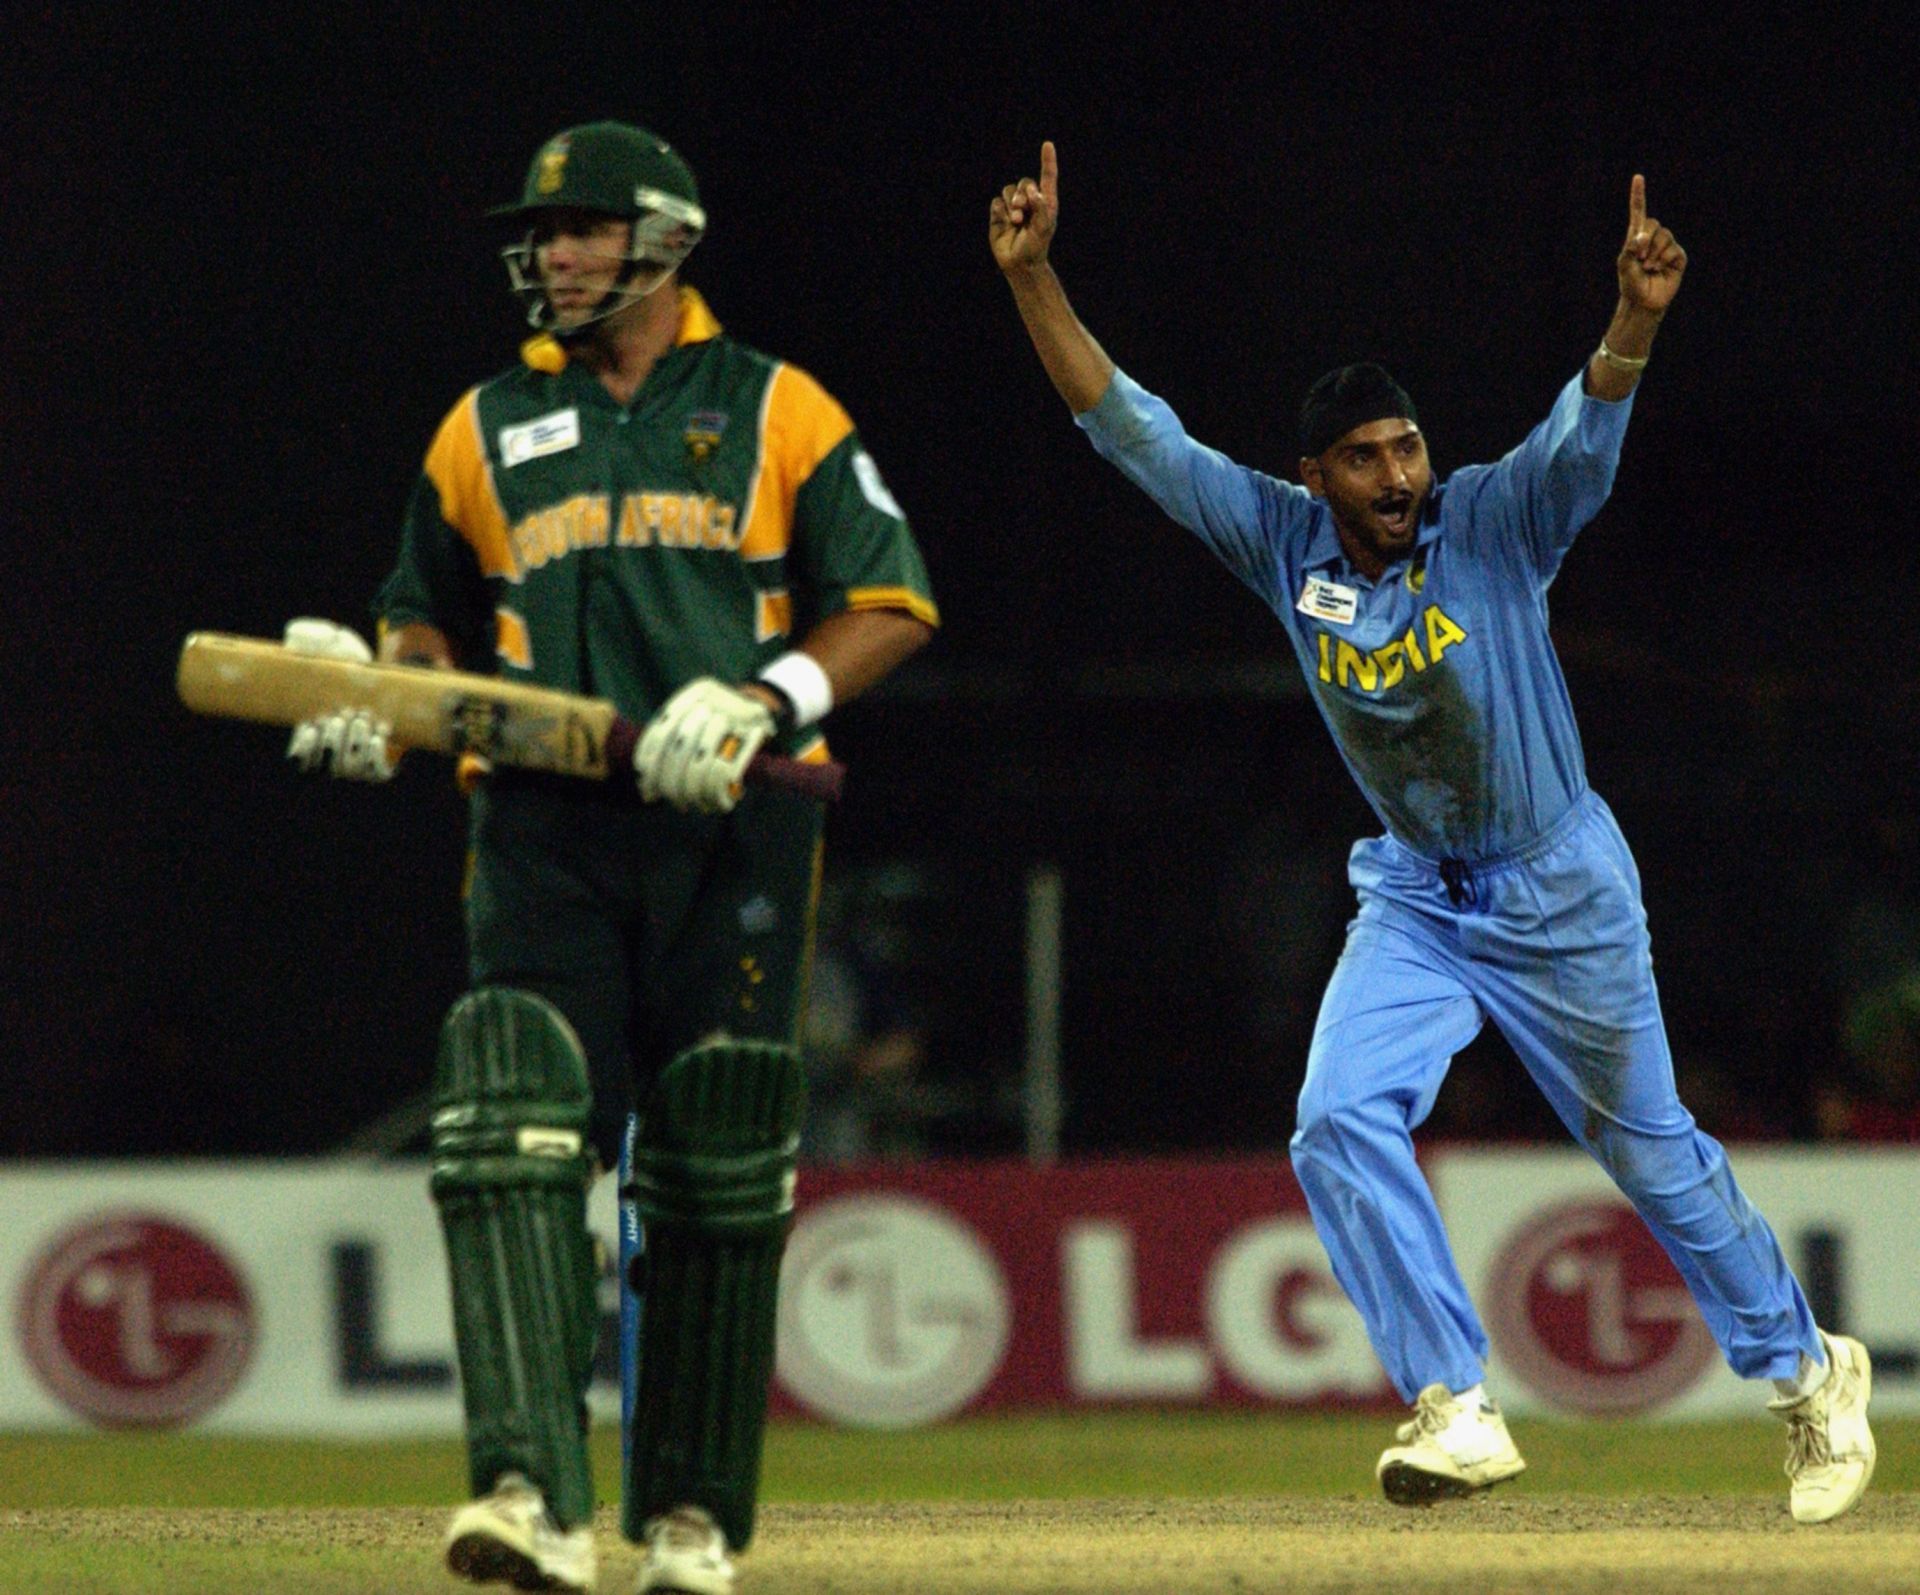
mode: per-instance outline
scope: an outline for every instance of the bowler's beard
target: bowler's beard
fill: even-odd
[[[1383,568],[1407,556],[1414,547],[1429,504],[1431,487],[1419,493],[1388,493],[1371,500],[1332,506],[1336,523],[1349,547],[1358,546]]]

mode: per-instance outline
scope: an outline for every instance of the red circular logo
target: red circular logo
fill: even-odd
[[[71,1228],[50,1244],[34,1264],[22,1292],[18,1328],[27,1359],[47,1388],[70,1407],[103,1426],[155,1427],[185,1424],[210,1410],[229,1394],[247,1370],[257,1339],[254,1304],[239,1273],[212,1244],[179,1224],[136,1212],[97,1218]]]
[[[1623,1203],[1605,1200],[1565,1204],[1536,1217],[1506,1242],[1488,1275],[1489,1330],[1501,1354],[1521,1380],[1549,1402],[1577,1412],[1600,1414],[1634,1413],[1674,1399],[1691,1387],[1712,1363],[1718,1349],[1674,1265],[1634,1211]]]

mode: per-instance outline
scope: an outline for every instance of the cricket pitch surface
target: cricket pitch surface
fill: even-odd
[[[1870,1495],[1856,1512],[1829,1526],[1799,1527],[1787,1516],[1784,1488],[1778,1499],[1659,1495],[1636,1498],[1509,1494],[1414,1511],[1355,1497],[767,1506],[741,1571],[740,1595],[1131,1595],[1135,1592],[1440,1591],[1667,1592],[1737,1591],[1749,1595],[1831,1588],[1852,1595],[1920,1588],[1920,1495]],[[0,1588],[17,1595],[220,1595],[269,1589],[276,1595],[427,1595],[473,1588],[447,1576],[438,1560],[444,1510],[386,1507],[266,1510],[117,1508],[0,1510]],[[630,1595],[639,1553],[619,1537],[613,1511],[598,1516],[602,1595]]]

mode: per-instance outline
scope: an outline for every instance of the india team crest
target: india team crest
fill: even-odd
[[[690,459],[696,464],[703,464],[719,446],[730,419],[725,413],[714,411],[695,411],[689,417],[683,437]]]

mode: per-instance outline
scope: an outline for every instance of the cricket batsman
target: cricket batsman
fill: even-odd
[[[1407,1506],[1472,1495],[1520,1473],[1525,1465],[1483,1380],[1488,1339],[1462,1280],[1410,1138],[1431,1110],[1452,1058],[1491,1019],[1575,1139],[1608,1172],[1673,1260],[1734,1372],[1772,1383],[1771,1407],[1788,1424],[1791,1515],[1803,1524],[1829,1521],[1857,1505],[1874,1471],[1868,1352],[1854,1339],[1820,1330],[1768,1224],[1740,1191],[1723,1151],[1678,1101],[1635,862],[1606,804],[1589,786],[1567,690],[1548,632],[1546,593],[1575,537],[1608,497],[1637,386],[1688,263],[1672,232],[1647,214],[1644,178],[1632,177],[1614,311],[1601,340],[1528,436],[1506,457],[1435,481],[1413,399],[1377,364],[1347,365],[1317,380],[1300,409],[1300,485],[1239,465],[1190,438],[1169,406],[1121,372],[1076,316],[1048,259],[1059,216],[1058,155],[1043,143],[1039,176],[1008,185],[990,202],[989,243],[1045,370],[1095,448],[1246,582],[1278,617],[1341,756],[1385,828],[1352,848],[1349,875],[1360,905],[1321,1005],[1290,1150],[1319,1235],[1397,1390],[1414,1408],[1375,1470],[1387,1500]]]
[[[465,392],[434,436],[405,516],[398,557],[374,604],[382,660],[472,670],[602,698],[643,727],[629,781],[587,782],[504,768],[473,769],[465,914],[471,988],[445,1020],[436,1068],[431,1185],[445,1234],[473,1498],[452,1517],[444,1557],[456,1576],[526,1589],[588,1591],[597,1575],[585,1404],[600,1314],[585,1194],[598,1169],[620,1168],[623,1530],[646,1548],[639,1590],[729,1595],[755,1520],[781,1255],[792,1211],[804,1088],[796,1040],[821,869],[822,806],[814,799],[743,781],[758,750],[824,760],[823,720],[923,647],[939,619],[908,522],[842,406],[808,373],[733,340],[680,271],[708,225],[693,172],[680,153],[647,129],[605,120],[563,130],[540,146],[506,215],[518,232],[504,259],[532,329],[514,368]],[[389,730],[368,712],[343,711],[295,729],[288,755],[300,768],[378,782],[393,772]],[[288,626],[288,646],[364,660],[369,645],[348,629],[307,618]]]

